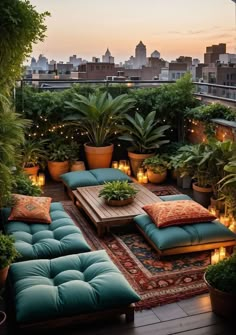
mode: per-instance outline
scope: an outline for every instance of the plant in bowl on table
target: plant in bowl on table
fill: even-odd
[[[73,101],[66,101],[66,106],[73,114],[67,116],[64,120],[68,121],[68,125],[73,125],[80,129],[83,133],[87,135],[89,142],[84,144],[84,147],[87,161],[90,169],[109,167],[111,162],[113,150],[113,146],[112,142],[120,131],[119,125],[123,122],[125,113],[129,111],[134,105],[135,101],[125,94],[113,98],[110,94],[98,92],[97,93],[91,94],[87,97],[75,93]]]
[[[155,156],[147,158],[144,160],[143,165],[147,170],[147,174],[148,180],[152,183],[161,183],[165,181],[167,176],[167,170],[169,166],[168,156],[164,155],[155,155]]]
[[[131,146],[128,151],[128,154],[131,164],[132,171],[135,177],[137,176],[138,169],[142,166],[144,159],[155,155],[156,149],[158,149],[160,146],[169,142],[169,140],[165,140],[161,139],[165,136],[164,132],[171,127],[168,125],[157,126],[158,122],[156,119],[156,112],[152,111],[144,118],[140,113],[136,112],[134,117],[127,114],[126,117],[126,124],[122,125],[121,129],[124,134],[118,138],[122,140],[130,142]]]
[[[99,197],[105,198],[105,202],[109,205],[114,206],[121,206],[129,204],[134,200],[134,198],[138,191],[132,184],[128,183],[128,181],[113,181],[111,182],[106,182],[103,187],[100,191],[99,193]]]

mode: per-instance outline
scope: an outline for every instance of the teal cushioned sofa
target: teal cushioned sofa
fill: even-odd
[[[10,208],[5,208],[2,210],[3,218],[3,226],[5,234],[12,235],[15,239],[15,245],[21,256],[20,260],[28,260],[44,258],[48,258],[49,259],[65,255],[76,253],[87,252],[91,250],[90,246],[86,242],[80,229],[76,226],[71,218],[65,211],[61,203],[55,203],[57,202],[51,204],[50,209],[50,216],[52,220],[52,224],[32,223],[28,223],[20,221],[7,221],[10,214]]]
[[[161,228],[158,228],[147,214],[143,214],[135,217],[134,220],[137,227],[153,247],[157,250],[160,255],[165,255],[183,253],[218,248],[221,246],[231,246],[236,245],[236,235],[226,227],[218,221],[188,224],[178,226],[178,225]],[[186,195],[178,194],[179,195],[160,196],[161,200],[164,201],[186,200],[191,198]]]
[[[123,275],[113,263],[104,250],[61,257],[51,260],[38,260],[15,263],[11,265],[8,278],[8,284],[11,289],[15,314],[16,323],[19,325],[26,325],[30,323],[45,322],[49,324],[51,321],[55,321],[54,325],[58,327],[57,320],[60,318],[59,326],[64,318],[65,323],[73,319],[73,316],[82,316],[89,317],[90,321],[93,315],[100,311],[105,311],[106,317],[113,310],[119,309],[120,314],[125,314],[129,321],[133,318],[134,308],[131,304],[140,300],[140,298],[131,287]]]

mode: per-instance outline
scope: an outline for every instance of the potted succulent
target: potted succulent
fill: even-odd
[[[0,287],[4,287],[7,276],[9,267],[12,262],[17,259],[20,255],[16,249],[15,246],[13,237],[8,235],[4,235],[1,231],[0,234]]]
[[[166,155],[155,155],[155,156],[147,158],[144,160],[143,164],[147,170],[147,174],[148,180],[152,183],[161,183],[165,181],[167,176],[167,171],[169,164],[168,159]]]
[[[208,266],[204,275],[205,281],[209,290],[212,308],[215,313],[228,318],[232,318],[235,317],[236,301],[236,253],[228,258],[221,261],[213,265]]]
[[[37,175],[38,171],[40,167],[44,167],[47,159],[47,155],[45,153],[45,144],[49,141],[45,140],[27,139],[21,147],[21,160],[23,168],[26,173],[30,175]]]
[[[130,142],[132,146],[128,149],[128,154],[131,164],[132,172],[136,178],[138,170],[143,163],[145,159],[155,155],[156,151],[161,145],[169,142],[169,140],[159,140],[165,136],[164,132],[171,127],[169,125],[165,125],[157,127],[156,112],[152,110],[145,118],[141,116],[137,111],[134,117],[126,114],[126,123],[122,127],[123,135],[118,138]]]
[[[112,140],[116,137],[119,130],[119,126],[124,118],[124,114],[132,108],[134,104],[134,100],[130,98],[125,94],[114,98],[105,92],[106,93],[101,93],[91,94],[87,97],[76,93],[72,102],[68,101],[67,100],[66,105],[73,114],[66,117],[64,121],[73,121],[68,123],[70,125],[74,125],[87,135],[89,142],[84,144],[85,153],[89,168],[92,169],[109,167],[112,159],[113,147]]]
[[[101,189],[99,193],[99,197],[101,197],[105,199],[106,204],[110,205],[111,206],[123,206],[132,203],[136,194],[139,191],[131,184],[127,182],[129,181],[113,181],[111,182],[107,182],[105,183],[103,188]]]
[[[58,181],[60,181],[60,175],[65,173],[69,171],[69,163],[71,151],[70,145],[64,143],[59,140],[58,142],[56,141],[49,144],[47,149],[48,153],[48,169],[51,176],[53,180]]]

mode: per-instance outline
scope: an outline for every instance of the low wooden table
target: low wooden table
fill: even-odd
[[[146,188],[139,184],[134,184],[134,187],[139,190],[134,200],[131,204],[125,206],[119,207],[110,206],[106,205],[103,198],[98,197],[99,192],[103,187],[103,185],[95,186],[83,187],[77,188],[78,189],[72,192],[76,200],[76,204],[84,210],[90,218],[95,225],[97,229],[98,236],[101,236],[113,226],[129,224],[136,215],[143,214],[145,213],[142,206],[156,202],[161,201],[160,198]]]

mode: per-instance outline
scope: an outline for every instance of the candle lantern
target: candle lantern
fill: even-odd
[[[118,161],[113,161],[112,164],[112,168],[114,168],[118,169]]]
[[[39,186],[44,186],[45,184],[45,175],[43,173],[39,173],[38,180],[37,179],[38,183]]]
[[[211,253],[211,264],[213,265],[218,263],[220,259],[220,256],[219,249],[215,249],[215,251]]]

